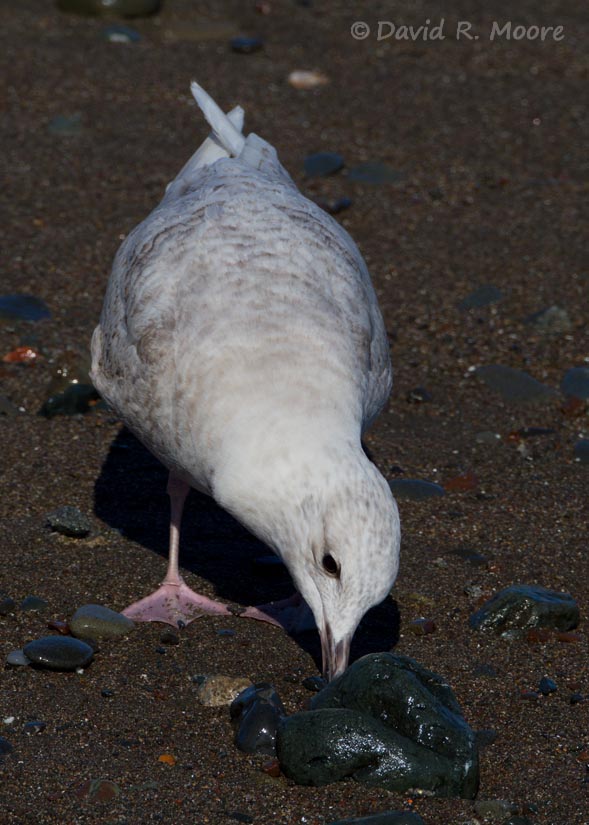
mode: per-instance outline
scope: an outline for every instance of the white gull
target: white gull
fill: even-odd
[[[243,111],[238,107],[226,115],[195,82],[192,93],[213,131],[168,187],[162,202],[126,237],[115,258],[99,324],[92,337],[92,378],[98,390],[129,428],[168,469],[171,512],[168,572],[159,590],[124,611],[135,619],[164,621],[181,625],[204,613],[227,614],[230,608],[193,592],[183,581],[178,570],[179,531],[185,498],[191,487],[208,494],[283,558],[298,591],[311,610],[321,637],[324,673],[331,679],[347,668],[351,638],[366,611],[386,598],[397,576],[400,539],[399,513],[387,482],[362,450],[361,436],[385,405],[393,382],[385,328],[366,266],[352,238],[335,220],[301,194],[280,163],[274,148],[255,134],[242,135]],[[281,603],[246,609],[243,615],[287,626],[289,614]]]

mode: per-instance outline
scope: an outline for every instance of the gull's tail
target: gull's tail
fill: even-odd
[[[239,106],[227,116],[205,90],[194,81],[191,84],[191,91],[205,118],[211,127],[214,137],[229,156],[238,157],[244,148],[245,140],[241,132],[243,125],[243,111]],[[240,116],[234,120],[231,115],[238,111]]]

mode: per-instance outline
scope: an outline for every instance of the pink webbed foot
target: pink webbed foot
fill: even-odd
[[[194,592],[182,579],[177,583],[164,582],[158,589],[148,596],[126,608],[122,613],[127,617],[137,621],[155,621],[167,623],[177,627],[181,627],[188,624],[195,619],[205,614],[218,615],[232,615],[227,606]]]

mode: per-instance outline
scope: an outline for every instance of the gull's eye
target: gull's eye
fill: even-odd
[[[338,579],[340,575],[340,566],[330,553],[323,556],[322,563],[324,571],[329,575]]]

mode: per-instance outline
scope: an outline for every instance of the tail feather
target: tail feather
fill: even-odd
[[[229,155],[236,157],[240,155],[245,144],[245,140],[240,130],[207,93],[194,80],[191,84],[191,91],[205,118],[211,127],[214,136]]]

